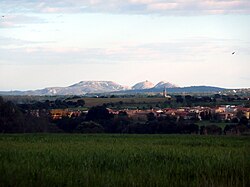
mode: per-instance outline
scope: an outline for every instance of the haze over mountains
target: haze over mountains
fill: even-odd
[[[211,91],[211,92],[224,90],[223,88],[204,86],[188,87],[184,87],[182,88],[176,85],[169,82],[163,81],[161,81],[155,85],[151,82],[147,80],[146,81],[140,82],[131,87],[127,86],[124,86],[114,82],[110,81],[82,81],[78,83],[71,85],[67,87],[51,87],[38,90],[20,91],[16,91],[0,92],[1,95],[84,95],[88,93],[105,93],[110,92],[115,93],[119,92],[124,93],[132,93],[139,92],[137,93],[150,92],[160,92],[165,88],[170,92],[193,92],[207,92]]]

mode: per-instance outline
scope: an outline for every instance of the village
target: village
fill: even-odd
[[[116,96],[84,97],[69,96],[58,98],[46,98],[46,100],[22,103],[17,105],[24,115],[24,118],[29,118],[31,127],[27,127],[26,131],[34,131],[32,129],[46,131],[52,128],[51,131],[71,133],[72,132],[79,133],[122,133],[155,134],[159,133],[168,134],[209,134],[213,135],[232,134],[240,134],[250,133],[249,123],[250,117],[250,104],[248,96],[228,95],[215,94],[211,95],[168,95],[165,88],[162,93],[157,93],[157,95]],[[38,121],[33,124],[34,119]]]
[[[230,121],[235,118],[239,118],[243,116],[250,120],[250,108],[240,106],[230,105],[223,105],[225,106],[209,107],[204,107],[200,106],[192,107],[182,107],[174,109],[175,108],[156,108],[144,110],[137,109],[131,110],[133,109],[126,109],[118,110],[107,108],[110,114],[117,115],[122,112],[126,112],[129,117],[136,120],[146,121],[148,113],[153,113],[156,118],[170,116],[178,118],[182,118],[185,120],[198,120],[202,121],[203,120],[214,119],[218,121]],[[87,114],[88,112],[87,110],[71,109],[50,109],[50,117],[54,120],[58,119],[62,119],[62,117],[77,117],[83,114]],[[39,118],[39,110],[36,110],[36,112],[32,112]]]
[[[142,109],[138,108],[138,107],[134,109],[128,108],[117,109],[117,107],[109,107],[114,105],[113,104],[109,106],[105,103],[104,103],[110,114],[113,114],[115,116],[124,111],[130,119],[141,121],[147,121],[147,114],[152,113],[156,118],[165,117],[174,117],[178,119],[181,118],[185,120],[200,120],[198,121],[207,120],[225,121],[229,122],[236,118],[240,118],[244,116],[249,120],[250,118],[250,107],[245,107],[241,105],[228,105],[230,104],[207,107],[209,106],[196,106],[190,107],[184,106],[178,107],[172,108],[174,107],[161,107],[157,105],[148,109]],[[79,110],[79,108],[70,109],[66,108],[67,109],[52,109],[48,112],[52,120],[60,119],[63,117],[75,117],[89,113],[88,110]],[[170,102],[177,101],[181,96],[175,96],[175,98],[167,94],[166,87],[160,95],[160,97],[164,98],[166,103],[166,101],[170,103]],[[222,101],[224,96],[219,96],[219,97],[215,95],[214,98],[207,98],[217,101]],[[238,99],[235,95],[230,97],[226,98],[227,100]],[[204,104],[209,101],[203,99],[208,97],[198,97],[196,98],[194,97],[192,98],[205,100]],[[183,98],[188,98],[192,96],[186,96]],[[246,99],[249,103],[249,98],[243,98]],[[122,104],[122,101],[117,102]],[[100,99],[102,98],[96,98],[96,100]],[[131,100],[132,103],[136,101]],[[38,116],[38,110],[37,113]]]

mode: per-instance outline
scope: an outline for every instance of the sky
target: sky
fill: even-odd
[[[67,86],[85,80],[110,80],[123,85],[131,86],[138,82],[148,80],[156,84],[160,81],[167,81],[182,86],[200,85],[215,86],[227,88],[250,88],[250,0],[244,0],[101,0],[63,0],[59,1],[43,0],[0,0],[0,91],[17,90],[28,90],[59,86]]]

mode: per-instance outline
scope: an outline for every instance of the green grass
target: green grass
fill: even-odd
[[[82,98],[85,102],[85,106],[83,107],[89,108],[94,106],[106,104],[111,103],[113,103],[115,108],[119,107],[124,108],[131,108],[129,107],[135,108],[139,107],[140,108],[146,107],[147,108],[154,107],[158,105],[163,108],[167,107],[175,108],[188,106],[186,102],[181,103],[177,103],[174,101],[169,101],[166,98],[162,97],[140,97],[120,98],[89,98],[85,97],[87,98]],[[245,103],[246,105],[247,101],[240,101],[235,101],[228,102],[228,101],[208,102],[203,101],[199,102],[196,102],[192,103],[192,106],[205,106],[212,107],[222,105],[241,105]],[[72,99],[72,101],[76,101],[79,99]],[[119,102],[122,102],[122,105],[119,104]]]
[[[0,186],[250,186],[250,137],[203,136],[159,135],[87,135],[47,134],[40,134],[36,135],[29,134],[25,135],[0,135]]]
[[[138,106],[138,104],[143,104],[141,105],[150,104],[148,105],[153,104],[163,103],[167,100],[164,98],[83,98],[83,99],[85,102],[85,106],[87,107],[91,107],[99,105],[101,105],[109,103],[117,103],[121,101],[122,101],[124,105],[133,106]]]

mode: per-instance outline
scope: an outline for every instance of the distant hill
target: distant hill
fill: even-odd
[[[24,92],[19,91],[1,92],[0,93],[2,95],[83,95],[87,93],[101,93],[119,91],[125,90],[129,89],[129,87],[123,86],[118,84],[111,81],[81,81],[81,82],[71,85],[67,87],[51,87],[43,89],[38,90],[22,91]]]
[[[117,83],[110,81],[82,81],[80,82],[72,85],[67,88],[80,91],[87,93],[97,93],[106,92],[115,91],[126,90],[130,88],[127,86],[123,86]]]
[[[159,89],[170,88],[174,88],[178,87],[178,86],[169,82],[165,81],[161,81],[155,85],[151,82],[147,80],[146,81],[140,82],[136,84],[132,87],[133,90],[137,90],[152,89]]]
[[[134,85],[132,88],[134,90],[149,89],[154,87],[154,84],[151,82],[147,80],[146,81],[140,82]]]
[[[170,88],[175,88],[180,87],[176,85],[169,82],[163,81],[160,82],[154,86],[155,89],[159,89]]]
[[[0,95],[51,95],[49,96],[58,95],[80,95],[100,93],[110,93],[123,94],[146,93],[151,93],[155,92],[162,93],[163,89],[166,87],[168,93],[194,93],[215,92],[219,92],[225,90],[224,88],[215,87],[207,86],[199,86],[183,87],[179,87],[174,84],[164,81],[162,81],[155,85],[149,81],[140,82],[136,84],[131,88],[127,86],[123,86],[114,82],[110,81],[81,81],[81,82],[71,85],[67,87],[51,87],[38,90],[20,91],[14,91],[0,92]]]
[[[201,93],[218,92],[223,91],[226,89],[224,88],[208,86],[191,86],[189,87],[182,87],[166,88],[167,93]],[[154,88],[156,87],[149,89],[136,90],[132,90],[120,91],[120,93],[127,94],[144,93],[162,93],[162,92],[164,88]]]
[[[184,92],[191,93],[202,93],[207,92],[205,93],[210,92],[219,92],[225,90],[225,88],[216,87],[208,86],[189,86],[191,87],[186,87],[170,88],[166,90],[170,93],[172,93],[176,92],[180,93]]]

